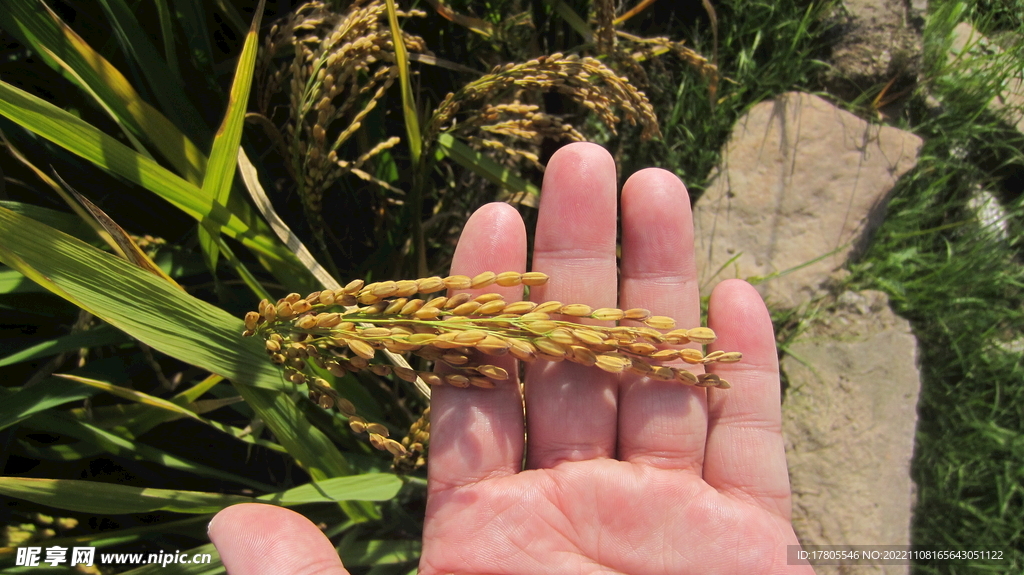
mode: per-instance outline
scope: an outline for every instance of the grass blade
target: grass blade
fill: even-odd
[[[106,325],[101,325],[86,331],[64,335],[33,345],[4,357],[0,358],[0,367],[4,367],[25,361],[29,361],[62,353],[82,348],[100,347],[122,343],[129,341],[122,333]]]
[[[511,201],[532,207],[538,206],[540,192],[538,188],[484,154],[474,149],[447,133],[440,133],[437,138],[439,149],[446,155],[462,166],[493,183],[505,189],[511,197]]]
[[[235,386],[245,401],[261,418],[273,432],[278,440],[314,480],[325,480],[330,478],[351,475],[353,471],[343,456],[321,431],[313,426],[302,414],[286,394],[243,386]]]
[[[0,208],[0,260],[57,294],[146,344],[168,355],[231,379],[238,384],[281,389],[285,387],[278,369],[267,358],[262,346],[251,338],[242,338],[243,322],[218,308],[191,296],[133,265],[32,220]]]
[[[176,490],[145,488],[90,481],[4,477],[0,477],[0,492],[8,496],[66,510],[107,515],[145,513],[162,510],[167,511],[202,514],[213,513],[233,504],[251,502],[252,498],[244,496]]]
[[[61,20],[49,8],[39,10],[41,3],[28,0],[11,0],[0,13],[0,27],[10,32],[39,55],[49,65],[74,83],[79,84],[112,111],[118,121],[136,135],[143,138],[154,146],[186,180],[198,185],[205,169],[205,157],[193,143],[169,120],[155,108],[143,100],[124,76]]]
[[[198,187],[170,172],[152,160],[138,154],[115,139],[76,117],[36,97],[0,81],[0,113],[22,126],[99,166],[142,186],[162,197],[198,221],[208,217],[222,227],[224,233],[239,240],[259,256],[263,264],[291,289],[312,291],[315,281],[287,248],[276,241],[268,227],[241,198],[233,198],[226,209],[218,206]]]
[[[394,497],[404,484],[397,476],[390,474],[369,473],[358,476],[337,478],[321,482],[308,483],[282,492],[272,493],[256,498],[245,496],[193,491],[147,488],[91,481],[32,478],[0,477],[0,493],[13,497],[65,510],[110,515],[153,512],[159,510],[199,514],[214,513],[228,506],[257,500],[284,506],[313,503],[334,503],[344,501],[385,501]]]
[[[144,410],[146,416],[155,411],[162,411],[173,415],[162,420],[169,421],[183,417],[187,417],[209,426],[234,438],[250,444],[259,445],[278,452],[286,452],[285,448],[275,443],[257,438],[241,429],[216,421],[201,417],[193,411],[175,402],[99,380],[68,374],[55,374],[55,377],[73,381],[102,390],[122,398],[136,402],[142,406],[153,408]],[[137,437],[140,433],[134,431],[133,435]]]
[[[334,444],[303,415],[301,411],[285,393],[236,385],[236,389],[273,432],[278,440],[315,481],[322,481],[330,478],[351,475],[354,471]],[[340,507],[352,520],[361,521],[379,518],[380,512],[374,507],[366,503],[350,502],[343,502]]]
[[[125,438],[92,425],[75,419],[69,414],[49,411],[35,414],[23,422],[24,426],[73,437],[88,443],[94,444],[114,455],[127,458],[149,461],[170,468],[198,475],[226,480],[266,492],[274,491],[273,487],[245,477],[191,461],[134,440]]]
[[[0,386],[0,397],[3,401],[0,405],[0,431],[27,419],[32,415],[69,402],[81,400],[96,394],[97,391],[70,381],[50,380],[45,385],[41,384],[12,391]]]
[[[322,502],[355,501],[384,501],[393,498],[403,486],[403,482],[396,475],[383,473],[368,473],[355,476],[339,477],[317,482],[312,482],[278,493],[261,496],[256,499],[284,506]]]
[[[419,124],[418,111],[412,90],[409,69],[409,60],[404,41],[404,37],[398,22],[396,6],[394,0],[386,0],[387,11],[399,75],[402,96],[403,114],[411,156],[414,165],[418,164],[422,149],[422,141]]]
[[[258,47],[258,31],[265,0],[261,0],[258,6],[251,26],[244,42],[229,95],[227,111],[215,136],[202,185],[203,192],[214,201],[215,205],[226,207],[230,198],[236,168],[237,158],[252,81]],[[207,256],[211,271],[215,271],[219,250],[216,238],[220,233],[219,226],[204,217],[201,221],[202,226],[199,233],[200,241]]]
[[[176,125],[181,127],[193,138],[201,140],[206,128],[201,116],[188,99],[182,86],[177,84],[172,73],[144,32],[145,28],[140,24],[124,0],[100,0],[99,3],[106,15],[124,52],[135,62],[151,88],[154,96],[162,108]]]

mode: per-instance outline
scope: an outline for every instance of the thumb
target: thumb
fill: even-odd
[[[266,504],[246,503],[227,508],[217,513],[208,526],[208,533],[230,575],[348,575],[333,545],[315,525],[302,515],[284,508]]]

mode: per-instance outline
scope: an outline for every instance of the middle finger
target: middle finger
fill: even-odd
[[[581,303],[596,307],[615,307],[617,290],[615,241],[616,237],[616,179],[614,162],[606,150],[597,145],[580,143],[564,147],[553,155],[546,169],[538,219],[532,269],[550,275],[548,283],[532,290],[531,299],[536,302],[556,300],[564,303]],[[617,375],[565,361],[555,363],[538,360],[528,370],[525,389],[527,421],[527,468],[550,468],[562,462],[614,457],[617,431]]]

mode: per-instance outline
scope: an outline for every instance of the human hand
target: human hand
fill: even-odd
[[[779,375],[772,325],[759,295],[745,282],[734,280],[721,283],[710,297],[709,324],[719,337],[709,348],[742,351],[743,361],[710,368],[732,384],[732,390],[698,388],[626,374],[615,375],[569,362],[535,362],[526,370],[525,413],[514,361],[494,362],[509,371],[510,378],[493,389],[438,387],[433,390],[428,496],[420,574],[429,575],[624,573],[642,574],[814,572],[808,567],[786,566],[786,546],[798,543],[790,523],[790,491],[781,431]],[[623,308],[642,307],[675,318],[681,327],[699,326],[700,310],[689,199],[683,184],[669,172],[650,168],[633,175],[622,188],[622,269],[616,270],[616,178],[613,160],[604,149],[591,144],[572,144],[555,153],[545,174],[532,268],[551,276],[546,286],[532,288],[531,299]],[[332,546],[312,524],[290,511],[265,505],[241,505],[222,511],[210,525],[210,534],[231,574],[268,573],[345,573]],[[452,274],[526,269],[526,230],[516,210],[499,202],[479,208],[466,225],[453,259]],[[510,300],[521,299],[521,287],[490,287]]]
[[[710,368],[732,384],[731,390],[697,388],[628,374],[616,375],[568,362],[529,364],[525,381],[525,426],[519,385],[507,382],[492,390],[436,387],[432,399],[428,494],[421,574],[496,574],[625,573],[640,575],[700,573],[752,574],[786,572],[786,545],[798,543],[790,522],[791,497],[781,427],[779,374],[772,324],[759,294],[742,280],[722,282],[710,298],[709,325],[719,337],[709,348],[742,351],[743,361]],[[669,172],[652,168],[633,175],[622,188],[621,269],[616,269],[616,176],[612,157],[596,144],[573,144],[558,151],[549,162],[544,179],[532,269],[551,276],[546,285],[531,290],[531,300],[587,304],[593,307],[643,308],[675,318],[681,327],[699,326],[700,310],[689,197],[682,183]],[[526,233],[518,213],[506,204],[490,204],[477,211],[466,225],[453,259],[452,274],[472,275],[487,270],[526,270]],[[500,288],[508,300],[519,299],[521,288]],[[513,362],[501,366],[514,373]]]

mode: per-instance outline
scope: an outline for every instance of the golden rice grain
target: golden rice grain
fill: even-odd
[[[675,328],[676,324],[674,319],[666,316],[652,316],[643,321],[649,327],[656,329],[670,330]]]
[[[690,385],[697,385],[699,380],[698,381],[698,376],[687,370],[681,369],[675,369],[675,375],[676,379],[685,384]]]
[[[539,272],[527,272],[521,275],[521,284],[528,286],[540,286],[545,284],[549,279],[546,274]]]
[[[255,330],[258,322],[261,318],[260,312],[251,311],[246,313],[244,320],[244,323],[247,330]]]
[[[611,373],[621,373],[631,364],[624,358],[607,354],[597,355],[595,365],[604,371]]]
[[[504,301],[504,297],[500,294],[496,293],[485,293],[475,296],[472,301],[482,304],[500,300],[500,301]]]
[[[365,284],[364,280],[360,279],[356,279],[347,284],[342,290],[343,294],[354,295],[361,291]],[[337,294],[336,295],[336,299],[338,299]]]
[[[507,340],[496,337],[492,335],[489,335],[473,347],[478,350],[488,355],[497,356],[504,355],[512,345]]]
[[[427,384],[431,386],[442,385],[444,382],[440,375],[430,372],[419,372],[420,378]]]
[[[494,300],[481,305],[476,311],[477,314],[484,315],[496,315],[502,313],[507,303],[502,300]]]
[[[721,363],[734,363],[742,360],[742,353],[737,351],[733,351],[729,352],[724,352],[717,360]]]
[[[649,310],[641,308],[633,308],[633,309],[624,310],[623,317],[625,319],[637,321],[643,321],[647,319],[651,316],[651,312]]]
[[[586,366],[592,366],[596,364],[597,360],[597,356],[593,351],[586,347],[580,346],[570,346],[571,358],[572,361]]]
[[[406,298],[418,293],[418,283],[414,280],[401,280],[396,282],[397,289],[395,296]]]
[[[400,314],[402,310],[409,300],[405,297],[391,300],[383,312],[386,315],[393,315]]]
[[[522,301],[509,304],[505,306],[503,313],[507,314],[520,315],[524,316],[529,313],[533,311],[537,304],[527,301]],[[547,313],[543,319],[547,319]],[[525,317],[520,318],[527,321]]]
[[[456,308],[459,306],[472,300],[472,296],[467,293],[460,293],[448,299],[442,306],[437,306],[447,310]]]
[[[452,315],[465,316],[470,315],[477,311],[481,306],[480,302],[473,301],[468,301],[458,306],[451,310]]]
[[[443,279],[437,276],[416,280],[418,293],[429,294],[438,292],[446,288],[446,285]]]
[[[444,377],[445,382],[456,387],[465,388],[469,386],[469,377],[459,374],[446,374],[442,377]]]
[[[537,305],[534,309],[534,313],[557,313],[561,308],[563,304],[557,301],[548,301]]]
[[[469,289],[472,284],[472,279],[464,275],[455,275],[444,278],[443,283],[449,289],[456,290]]]
[[[406,303],[398,313],[398,315],[407,316],[412,315],[424,306],[426,302],[421,299],[411,299]]]
[[[591,313],[589,317],[602,321],[617,321],[623,319],[625,315],[624,311],[616,308],[598,308]]]
[[[716,334],[710,328],[704,327],[698,327],[687,330],[687,338],[694,342],[706,345],[712,343],[716,340]]]
[[[497,275],[493,272],[485,271],[472,278],[470,285],[471,289],[479,289],[493,284],[496,280]]]
[[[686,348],[678,351],[681,359],[687,363],[698,364],[702,362],[704,356],[700,350]]]
[[[416,319],[426,320],[435,319],[441,314],[441,310],[435,307],[429,306],[424,306],[412,314]]]
[[[510,271],[508,272],[503,272],[497,275],[495,280],[498,285],[504,287],[511,287],[519,285],[522,281],[522,274]]]
[[[465,345],[473,345],[484,340],[488,335],[486,332],[478,330],[470,330],[457,333],[454,337],[453,341]]]
[[[475,368],[477,372],[486,377],[497,380],[507,380],[509,376],[508,372],[504,369],[500,367],[492,365],[481,365]]]
[[[485,377],[474,377],[472,376],[468,378],[470,383],[471,384],[476,387],[488,389],[492,389],[496,387],[493,381]]]
[[[561,307],[557,313],[559,313],[576,317],[583,317],[590,316],[593,311],[591,307],[584,304],[568,304]]]
[[[368,360],[373,358],[376,352],[371,346],[362,340],[355,339],[347,340],[347,346],[360,357]]]

